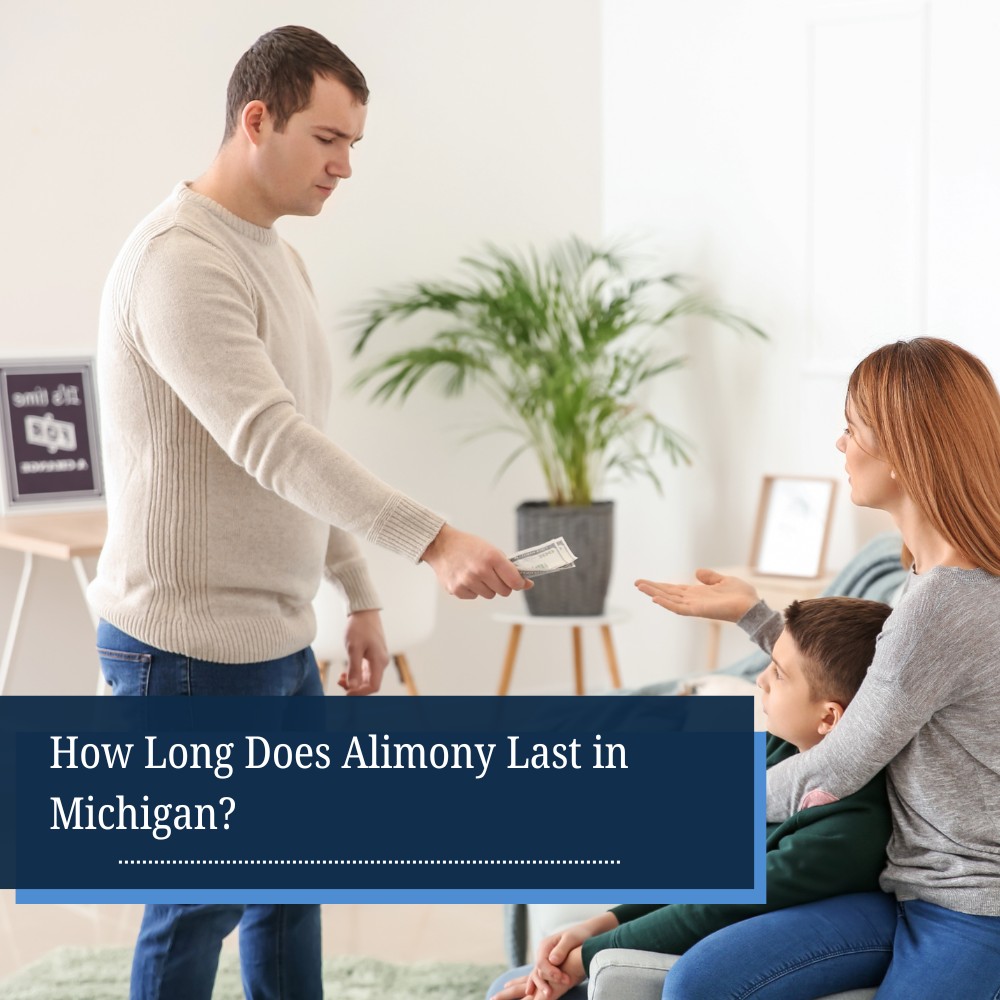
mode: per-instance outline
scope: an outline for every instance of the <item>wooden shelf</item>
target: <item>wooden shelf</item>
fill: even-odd
[[[107,525],[107,516],[104,510],[82,512],[15,515],[0,519],[0,548],[67,561],[80,557],[99,555],[106,537]]]

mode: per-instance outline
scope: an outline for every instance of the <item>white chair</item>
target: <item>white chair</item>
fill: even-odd
[[[417,695],[418,691],[409,666],[407,651],[430,637],[434,630],[439,586],[430,566],[413,564],[403,557],[364,543],[362,547],[382,605],[382,616],[389,652],[403,685],[411,695]],[[346,662],[343,639],[347,621],[346,604],[338,589],[324,579],[314,603],[317,622],[317,636],[313,646],[325,685],[329,664]]]

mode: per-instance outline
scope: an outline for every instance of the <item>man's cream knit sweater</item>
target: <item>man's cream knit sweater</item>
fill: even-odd
[[[300,259],[273,229],[254,226],[183,184],[131,234],[111,270],[102,301],[98,357],[103,445],[108,496],[109,533],[88,597],[97,613],[119,629],[154,647],[220,663],[256,662],[284,656],[308,645],[316,635],[311,603],[323,572],[343,586],[353,611],[379,605],[351,532],[417,561],[444,521],[375,477],[322,433],[331,397],[331,365],[308,278]]]

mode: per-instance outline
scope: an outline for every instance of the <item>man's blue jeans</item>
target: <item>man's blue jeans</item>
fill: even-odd
[[[238,925],[243,988],[249,1000],[318,1000],[322,999],[320,908],[314,905],[152,904],[146,906],[133,960],[130,1000],[207,1000],[211,998],[223,939]],[[163,651],[139,642],[103,620],[98,626],[97,643],[102,672],[115,695],[322,696],[323,691],[314,655],[310,647],[276,660],[247,664],[217,664]]]
[[[779,911],[743,921],[708,936],[685,953],[666,976],[662,1000],[805,1000],[855,988],[879,986],[877,1000],[998,1000],[1000,996],[1000,917],[967,915],[919,900],[897,902],[892,895],[877,892],[841,896]]]
[[[97,630],[97,646],[102,671],[114,695],[301,696],[323,696],[323,691],[315,658],[310,646],[280,659],[246,664],[220,664],[162,651],[142,643],[102,620]]]

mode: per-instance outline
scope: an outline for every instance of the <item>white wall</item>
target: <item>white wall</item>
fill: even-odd
[[[501,5],[448,0],[407,0],[271,3],[255,0],[159,5],[112,0],[5,3],[0,10],[0,85],[8,95],[2,173],[7,199],[0,265],[4,317],[0,355],[93,352],[100,290],[111,260],[132,226],[182,179],[194,177],[210,162],[221,136],[225,86],[233,64],[256,36],[280,23],[306,23],[332,38],[363,68],[372,90],[366,138],[355,156],[355,173],[318,220],[285,220],[278,227],[303,253],[317,289],[343,385],[351,379],[345,314],[375,288],[421,276],[444,276],[458,257],[489,239],[503,244],[542,243],[572,231],[591,238],[599,233],[600,130],[598,0],[512,0]],[[384,478],[504,547],[514,546],[514,507],[521,498],[540,494],[541,478],[527,462],[492,488],[496,462],[489,448],[460,448],[463,426],[483,416],[474,402],[445,405],[429,393],[401,410],[376,408],[344,394],[333,412],[333,434]],[[91,630],[69,567],[41,560],[26,612],[26,642],[19,644],[8,689],[16,693],[91,693],[97,669]],[[438,638],[411,661],[423,691],[477,692],[493,689],[499,670],[505,629],[490,620],[490,604],[443,600]],[[4,631],[21,563],[13,554],[0,552],[0,630]],[[564,685],[567,670],[541,662],[540,683]]]
[[[998,287],[991,271],[1000,252],[1000,139],[990,127],[1000,74],[994,54],[1000,41],[1000,12],[989,1],[707,0],[697,4],[651,0],[611,0],[603,5],[605,154],[604,223],[608,231],[643,229],[664,248],[673,268],[702,275],[726,302],[747,312],[773,335],[765,345],[690,324],[691,369],[663,385],[657,401],[698,442],[695,468],[669,472],[666,500],[636,490],[622,494],[622,560],[646,554],[616,580],[619,596],[631,574],[677,578],[706,563],[741,563],[748,555],[761,475],[774,473],[842,476],[842,458],[832,447],[841,427],[846,378],[857,360],[879,343],[926,333],[956,339],[1000,373],[1000,342],[995,335]],[[661,615],[650,605],[639,628],[623,634],[624,654],[632,663],[644,654],[663,671],[679,671],[702,656],[704,626]],[[890,525],[881,515],[852,508],[841,486],[830,559],[838,567],[869,535]],[[737,633],[724,646],[723,661],[746,649]]]
[[[347,384],[345,310],[375,287],[447,271],[455,257],[488,239],[513,244],[565,234],[646,233],[668,267],[701,276],[722,299],[769,329],[766,345],[692,322],[677,333],[693,364],[659,384],[653,405],[696,442],[694,467],[664,470],[665,498],[640,485],[609,488],[620,505],[612,602],[634,610],[634,622],[618,632],[625,681],[636,684],[701,665],[705,630],[661,613],[632,591],[635,576],[680,577],[701,563],[742,563],[748,552],[760,481],[765,472],[840,475],[843,464],[831,445],[842,424],[843,388],[851,365],[880,341],[927,332],[957,339],[1000,371],[994,269],[1000,236],[1000,135],[989,127],[1000,86],[1000,11],[988,0],[702,0],[551,0],[487,5],[459,0],[282,4],[280,20],[311,24],[337,40],[367,72],[374,94],[356,174],[320,220],[286,220],[280,227],[307,256]],[[8,238],[2,245],[3,353],[91,350],[100,284],[114,253],[132,225],[176,180],[201,170],[218,142],[227,72],[248,43],[276,22],[275,6],[264,2],[142,5],[104,1],[5,5],[0,16],[0,80],[8,94],[5,160]],[[540,479],[527,461],[494,488],[495,449],[460,447],[461,429],[483,416],[474,400],[448,404],[425,394],[400,413],[345,396],[336,407],[333,433],[385,477],[503,546],[514,544],[513,507],[540,492]],[[93,664],[85,618],[69,573],[50,565],[39,588],[60,609],[56,617],[37,591],[29,608],[40,640],[15,663],[16,690],[89,690]],[[429,692],[493,690],[505,632],[489,618],[496,605],[443,601],[438,637],[412,658],[419,683]],[[569,690],[569,637],[527,635],[514,690]],[[837,566],[885,521],[849,506],[842,488],[830,556]],[[0,610],[10,605],[19,562],[0,553]],[[593,683],[603,682],[599,649],[587,649]],[[723,657],[744,647],[733,637]]]

